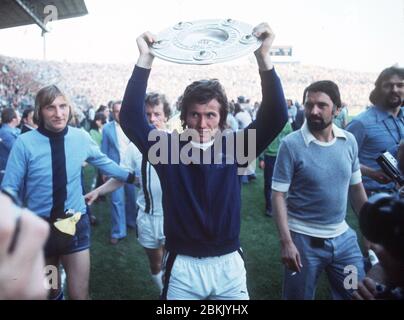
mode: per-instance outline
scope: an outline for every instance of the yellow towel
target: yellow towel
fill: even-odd
[[[75,235],[77,222],[79,221],[81,216],[81,212],[77,212],[72,216],[68,218],[62,219],[57,220],[59,221],[54,222],[54,226],[60,231],[67,234],[71,235]]]

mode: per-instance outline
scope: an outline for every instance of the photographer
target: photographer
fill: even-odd
[[[404,294],[404,199],[400,193],[401,197],[393,196],[386,194],[377,194],[371,197],[367,203],[362,208],[360,216],[360,226],[363,233],[368,239],[374,243],[371,247],[378,257],[379,261],[368,273],[366,278],[358,286],[358,290],[354,293],[353,298],[358,300],[383,299],[404,300]],[[399,168],[403,173],[404,165],[404,144],[402,141],[398,152]]]
[[[364,230],[361,223],[361,228],[365,236],[372,241],[382,243],[380,244],[373,244],[371,247],[379,259],[379,263],[371,269],[364,280],[359,283],[357,291],[353,294],[353,298],[357,300],[389,299],[400,300],[404,299],[404,217],[398,218],[399,213],[402,217],[402,211],[404,208],[404,200],[392,200],[392,204],[389,204],[383,208],[376,208],[377,214],[381,215],[396,215],[397,217],[390,220],[401,220],[394,228],[392,223],[390,228],[381,228],[377,227],[376,218],[370,215],[366,215],[365,211],[360,213],[365,215],[364,219],[368,219],[373,225],[374,230]],[[378,230],[385,229],[381,240],[375,240],[382,235],[369,234]],[[385,199],[378,199],[379,203],[389,198],[386,194]],[[391,211],[386,213],[386,209]]]
[[[381,170],[376,160],[383,152],[388,151],[394,156],[396,156],[397,147],[404,135],[404,68],[390,67],[382,71],[375,82],[375,87],[372,91],[369,98],[373,106],[353,119],[346,128],[355,136],[357,141],[359,150],[359,158],[364,186],[368,196],[380,192],[394,193],[395,184],[391,177]]]

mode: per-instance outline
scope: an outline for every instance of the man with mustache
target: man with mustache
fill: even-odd
[[[380,168],[376,161],[379,156],[387,150],[395,156],[397,151],[400,140],[404,139],[404,68],[390,67],[382,71],[375,83],[375,88],[371,93],[369,98],[374,106],[359,115],[347,126],[347,130],[351,132],[355,137],[357,141],[359,150],[359,158],[364,186],[368,195],[378,192],[388,192],[394,189],[394,183]]]
[[[329,280],[333,299],[350,299],[353,287],[345,280],[349,273],[345,268],[350,265],[353,279],[361,280],[364,275],[363,258],[357,240],[355,231],[349,227],[345,220],[347,208],[348,192],[353,209],[358,213],[367,199],[361,180],[357,144],[352,134],[335,126],[332,121],[337,109],[342,106],[338,87],[333,81],[318,81],[307,87],[304,92],[303,99],[306,120],[301,129],[290,134],[283,139],[277,157],[272,182],[272,201],[273,213],[280,237],[282,261],[284,265],[283,299],[314,299],[317,281],[324,270]]]

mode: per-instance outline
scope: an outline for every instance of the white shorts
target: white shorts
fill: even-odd
[[[139,243],[145,248],[151,249],[155,249],[159,248],[165,244],[165,239],[163,227],[163,215],[154,215],[148,214],[139,208],[137,219],[137,223],[138,239]]]
[[[246,281],[246,272],[243,258],[238,250],[224,256],[200,258],[181,255],[176,256],[170,272],[170,261],[169,257],[170,253],[166,252],[163,263],[164,279],[168,276],[168,288],[165,280],[162,298],[169,300],[202,300],[206,299],[215,300],[249,300]]]

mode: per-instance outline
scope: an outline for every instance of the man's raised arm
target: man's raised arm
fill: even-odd
[[[151,53],[149,46],[155,41],[155,37],[150,32],[145,32],[137,38],[137,43],[139,51],[139,57],[131,77],[127,85],[120,113],[121,126],[124,132],[127,136],[139,149],[142,153],[146,153],[150,145],[148,142],[148,134],[153,128],[148,123],[146,118],[144,105],[147,83],[154,57]]]
[[[262,40],[262,45],[255,52],[261,78],[262,94],[262,103],[257,115],[257,119],[253,122],[245,129],[256,129],[256,153],[259,154],[268,146],[279,133],[285,125],[288,119],[287,109],[284,95],[281,83],[273,67],[270,55],[270,51],[275,35],[267,23],[262,23],[253,29],[253,34]]]

